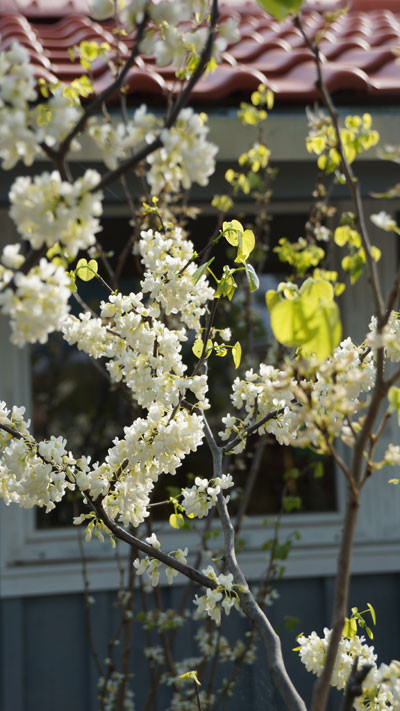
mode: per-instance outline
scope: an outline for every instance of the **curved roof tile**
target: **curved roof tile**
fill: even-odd
[[[221,17],[236,17],[240,22],[241,42],[228,48],[215,72],[206,76],[196,86],[191,100],[198,103],[237,100],[238,95],[246,96],[263,80],[275,91],[277,102],[305,103],[317,97],[315,68],[302,36],[289,17],[281,24],[262,11],[254,0],[221,0]],[[346,14],[339,17],[330,25],[319,45],[327,84],[331,92],[350,95],[353,99],[400,100],[400,68],[393,50],[400,43],[400,0],[380,0],[378,8],[375,0],[353,0],[352,9]],[[115,43],[112,21],[96,22],[89,17],[89,0],[0,0],[0,48],[7,49],[16,38],[29,50],[37,76],[52,80],[56,77],[67,83],[83,73],[79,62],[70,62],[67,50],[83,40]],[[164,96],[166,92],[179,90],[171,67],[157,67],[154,56],[137,60],[129,72],[126,83],[127,92],[131,97],[147,95],[151,99]],[[303,22],[312,40],[324,25],[321,10],[338,6],[338,0],[308,0]],[[93,66],[95,90],[100,91],[113,77],[106,60],[100,57]],[[134,41],[133,35],[128,35],[123,40],[122,51],[127,55]]]

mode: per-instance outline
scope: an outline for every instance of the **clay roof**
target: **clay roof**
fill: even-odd
[[[197,84],[191,101],[198,104],[236,103],[265,81],[275,93],[277,102],[303,104],[318,97],[315,86],[316,72],[311,56],[298,29],[294,27],[291,19],[279,23],[266,14],[253,0],[226,0],[221,5],[222,17],[234,16],[240,20],[241,41],[224,52],[222,65]],[[400,0],[353,0],[352,8],[348,13],[336,19],[326,32],[320,46],[328,88],[340,102],[397,102],[400,98],[400,66],[392,49],[400,45]],[[51,80],[55,77],[67,82],[83,72],[78,62],[71,63],[67,49],[86,39],[115,44],[112,21],[96,22],[89,17],[89,0],[0,0],[0,49],[6,49],[15,38],[28,48],[38,76]],[[172,68],[158,68],[153,57],[138,60],[129,73],[126,84],[132,99],[159,100],[169,90],[177,90]],[[324,24],[320,10],[337,5],[333,0],[310,0],[302,22],[312,39]],[[105,60],[99,58],[94,65],[94,81],[96,90],[102,90],[113,77]],[[124,51],[127,55],[134,38],[128,35],[124,40]]]

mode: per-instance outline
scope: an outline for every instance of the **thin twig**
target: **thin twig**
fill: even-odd
[[[279,416],[284,413],[284,408],[281,408],[266,415],[255,423],[247,427],[242,433],[226,444],[222,448],[222,452],[225,453],[229,452],[242,442],[244,438],[248,436],[258,429],[270,420],[275,419]]]
[[[382,319],[385,311],[380,282],[375,261],[371,253],[371,246],[368,234],[360,190],[359,183],[353,172],[345,153],[341,137],[338,115],[326,86],[323,75],[321,60],[318,46],[312,43],[305,30],[300,17],[296,16],[294,19],[294,24],[300,31],[304,39],[307,46],[313,54],[318,77],[317,86],[320,92],[321,97],[331,119],[335,132],[337,148],[341,159],[343,171],[346,181],[351,193],[358,225],[366,258],[368,278],[373,298],[375,310],[378,320]]]

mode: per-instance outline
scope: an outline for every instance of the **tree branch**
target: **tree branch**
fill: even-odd
[[[186,564],[182,563],[170,555],[165,553],[142,541],[127,531],[109,517],[105,510],[100,500],[91,501],[85,492],[84,496],[89,500],[93,509],[99,517],[115,537],[147,555],[158,560],[168,567],[173,568],[188,578],[202,586],[213,589],[216,587],[216,583],[208,577]]]
[[[114,81],[99,94],[85,109],[82,115],[75,125],[61,143],[57,151],[54,151],[54,160],[61,159],[68,153],[71,143],[76,136],[83,131],[89,118],[101,109],[102,104],[116,91],[120,89],[129,70],[134,63],[139,53],[139,46],[144,34],[145,29],[149,19],[147,12],[145,12],[142,22],[138,26],[135,43],[132,48],[131,53],[124,66]]]
[[[376,263],[371,254],[371,248],[361,196],[359,182],[355,176],[345,154],[341,138],[338,115],[326,86],[323,75],[319,49],[317,45],[313,45],[304,29],[300,16],[294,17],[294,23],[301,33],[307,45],[314,57],[318,77],[317,86],[320,92],[321,97],[331,119],[335,131],[337,148],[341,159],[343,171],[346,178],[346,182],[350,190],[355,210],[356,217],[366,257],[368,279],[373,297],[375,312],[378,318],[379,323],[384,316],[385,308]]]
[[[224,539],[224,555],[228,570],[233,576],[236,584],[240,585],[245,592],[240,593],[241,607],[257,629],[264,643],[267,653],[269,671],[272,679],[279,693],[285,704],[287,711],[306,711],[306,706],[291,681],[285,667],[283,660],[280,640],[267,617],[257,603],[249,589],[247,582],[236,560],[235,547],[235,531],[228,512],[224,496],[220,493],[217,500],[217,508],[223,531]],[[221,476],[223,452],[218,446],[207,421],[204,416],[205,435],[212,454],[214,469],[214,476]]]
[[[238,444],[242,442],[244,438],[251,434],[258,429],[267,422],[272,419],[276,418],[284,412],[284,408],[281,408],[270,413],[269,413],[255,423],[246,428],[242,433],[222,447],[222,452],[226,453],[233,449]]]
[[[365,664],[358,670],[358,663],[359,659],[357,656],[354,660],[353,667],[346,685],[345,693],[341,709],[341,711],[352,711],[354,702],[357,697],[361,696],[363,692],[362,688],[362,684],[369,672],[374,666],[370,664]]]
[[[209,34],[195,71],[173,105],[165,121],[164,129],[168,129],[172,127],[176,120],[181,110],[186,104],[194,87],[201,77],[205,70],[212,53],[212,48],[215,40],[216,28],[219,16],[218,4],[218,0],[213,0],[212,9],[210,17]],[[152,142],[135,153],[128,159],[122,163],[115,169],[106,174],[98,184],[93,189],[93,191],[101,190],[108,186],[142,161],[150,154],[162,147],[163,143],[159,134]]]

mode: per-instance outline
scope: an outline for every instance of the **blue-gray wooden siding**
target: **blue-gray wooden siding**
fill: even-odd
[[[0,601],[0,711],[97,711],[97,675],[89,653],[83,597],[78,594],[4,600]],[[329,624],[333,587],[332,577],[304,580],[289,580],[278,583],[280,598],[270,610],[271,620],[281,634],[287,668],[308,703],[313,677],[307,673],[292,650],[297,632],[322,631],[323,627]],[[377,612],[377,625],[374,642],[381,662],[400,657],[400,607],[398,603],[400,590],[400,574],[356,576],[352,584],[350,604],[361,608],[371,601]],[[270,682],[266,670],[264,653],[262,648],[257,662],[253,667],[243,666],[229,711],[284,711]],[[95,644],[102,659],[107,655],[106,646],[114,627],[117,612],[114,604],[115,592],[95,593],[96,602],[92,609]],[[147,666],[143,652],[145,640],[141,627],[134,625],[131,666],[134,676],[133,684],[137,711],[142,711],[149,685]],[[193,630],[189,623],[178,637],[175,652],[176,659],[197,655],[196,644],[193,639]],[[235,614],[230,617],[230,634],[232,639],[243,637],[248,622]],[[299,625],[295,631],[289,632],[283,624],[283,615],[299,616]],[[179,590],[167,588],[162,590],[165,606],[172,606]],[[161,697],[156,711],[166,711],[168,696]],[[332,698],[331,711],[337,711],[340,703]]]

